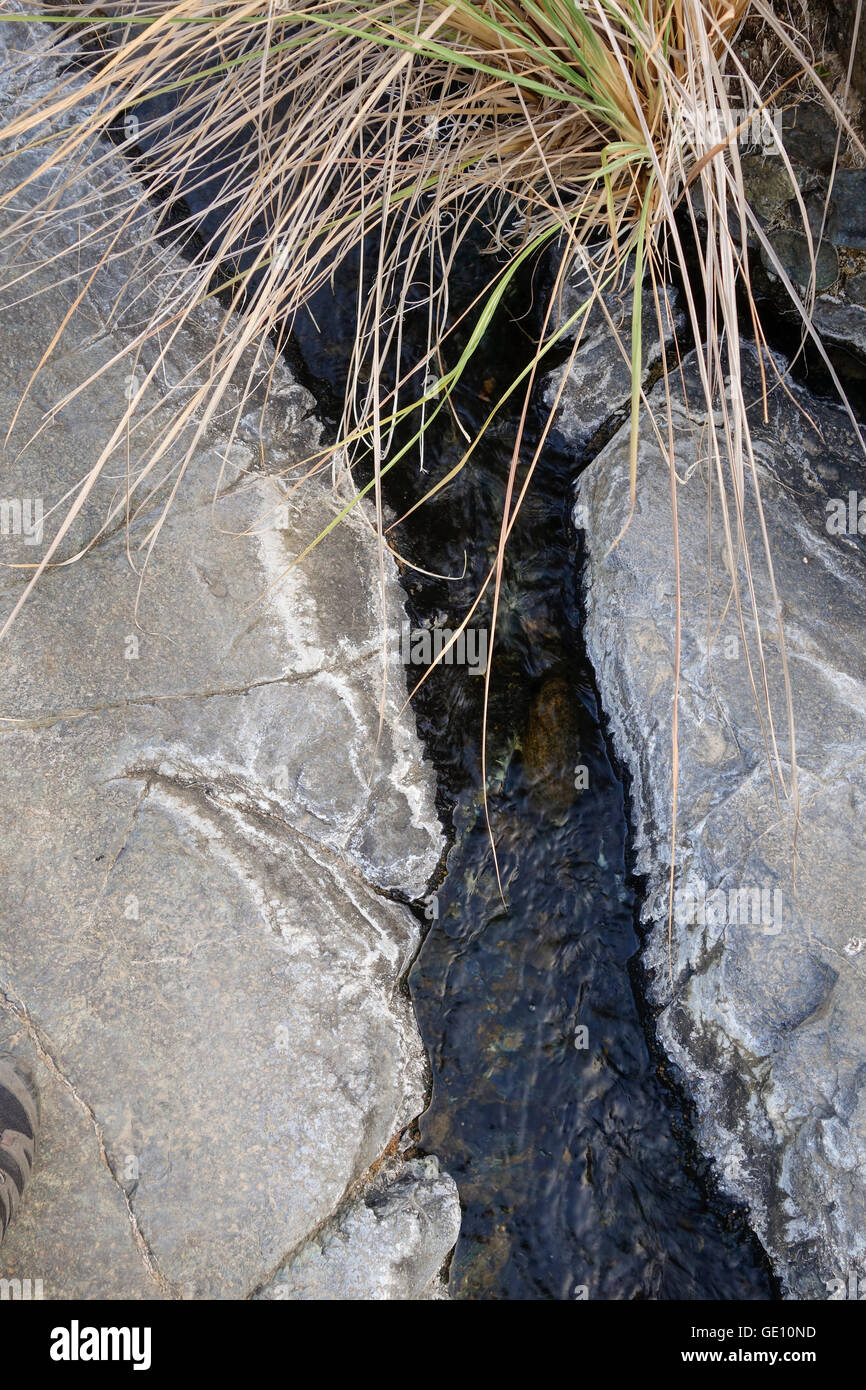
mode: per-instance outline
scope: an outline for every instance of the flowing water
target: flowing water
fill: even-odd
[[[592,675],[581,641],[577,547],[569,516],[579,462],[554,441],[546,450],[510,541],[495,639],[488,733],[489,807],[504,894],[498,888],[481,796],[482,679],[460,666],[434,668],[414,699],[420,731],[437,768],[442,811],[452,831],[445,876],[425,912],[430,927],[408,982],[433,1071],[433,1095],[419,1128],[421,1147],[435,1153],[458,1183],[464,1212],[462,1234],[449,1272],[452,1296],[502,1299],[774,1298],[776,1287],[765,1258],[743,1218],[713,1192],[710,1173],[693,1145],[687,1107],[650,1043],[653,1021],[643,1012],[624,788],[608,751]],[[401,553],[431,571],[466,576],[455,583],[404,573],[412,625],[454,628],[469,610],[495,553],[518,412],[516,406],[450,487],[413,517],[400,536]],[[476,425],[527,349],[525,303],[507,305],[456,398],[463,423]],[[400,512],[459,460],[463,447],[457,431],[446,425],[427,441],[422,476],[418,459],[389,477],[389,502]],[[294,343],[312,389],[334,370],[318,336],[306,325]],[[473,628],[488,628],[488,603],[472,617]],[[466,266],[466,294],[471,294],[478,268]],[[410,689],[422,670],[408,667]]]
[[[509,544],[494,656],[488,734],[489,811],[498,849],[502,894],[496,881],[481,794],[482,679],[457,665],[435,669],[414,700],[419,729],[437,769],[440,809],[451,839],[444,875],[423,916],[429,929],[408,981],[433,1070],[432,1100],[420,1123],[420,1145],[436,1154],[458,1183],[464,1212],[462,1234],[451,1266],[450,1289],[455,1297],[517,1299],[771,1299],[779,1294],[766,1260],[740,1214],[719,1198],[692,1141],[688,1109],[652,1044],[652,1021],[643,1006],[624,788],[607,746],[591,671],[582,646],[576,541],[568,519],[580,460],[550,443]],[[465,615],[495,554],[517,410],[497,426],[456,481],[400,531],[400,551],[428,571],[465,576],[450,583],[407,570],[403,577],[413,626],[452,627]],[[350,276],[315,304],[315,319],[300,318],[289,349],[293,366],[317,397],[321,414],[334,418],[345,378],[354,294]],[[528,279],[500,312],[455,399],[466,426],[478,423],[530,345],[532,296]],[[461,438],[447,421],[428,438],[423,466],[416,456],[388,475],[388,502],[400,512],[461,457]],[[454,293],[455,313],[477,290],[478,258],[469,253]],[[210,199],[224,178],[215,166],[212,183],[188,200],[211,229]],[[489,627],[489,604],[471,620],[474,628]],[[410,686],[421,672],[409,666]]]

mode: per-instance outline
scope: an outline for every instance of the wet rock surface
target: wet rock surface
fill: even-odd
[[[617,433],[581,478],[576,520],[583,529],[586,558],[586,638],[617,753],[631,775],[637,873],[646,876],[644,956],[662,1045],[677,1064],[697,1103],[700,1144],[714,1157],[725,1189],[749,1204],[750,1217],[791,1297],[818,1298],[866,1262],[866,1008],[863,903],[865,890],[863,742],[866,705],[864,542],[857,528],[857,488],[863,484],[863,457],[846,414],[799,389],[771,394],[769,423],[753,422],[764,507],[784,621],[796,721],[801,807],[794,876],[793,809],[771,777],[746,659],[759,674],[759,653],[748,616],[745,643],[730,596],[730,571],[716,483],[708,538],[706,418],[685,410],[678,385],[674,398],[683,597],[682,673],[679,706],[679,809],[675,879],[677,898],[668,953],[667,902],[671,836],[675,597],[669,468],[645,429],[639,456],[637,514],[616,549],[609,550],[628,509],[628,431]],[[757,563],[755,579],[783,771],[790,780],[778,640],[765,566]],[[756,361],[746,352],[747,393],[761,397]],[[687,363],[686,384],[692,402],[701,398],[694,366]],[[760,536],[750,507],[751,553],[761,554]],[[650,398],[654,411],[663,412],[661,387]]]
[[[0,1254],[0,1274],[44,1279],[44,1297],[246,1297],[335,1223],[329,1256],[316,1277],[323,1292],[350,1288],[359,1261],[381,1296],[414,1297],[453,1245],[459,1209],[451,1185],[409,1165],[393,1176],[401,1195],[372,1242],[341,1203],[365,1199],[367,1172],[424,1107],[427,1067],[403,979],[420,942],[416,919],[394,899],[421,896],[442,851],[432,778],[404,703],[405,677],[397,659],[402,603],[393,570],[388,570],[388,692],[381,735],[382,641],[375,540],[361,516],[337,528],[320,551],[278,583],[293,558],[336,514],[344,500],[326,482],[289,501],[278,474],[320,441],[310,398],[281,363],[265,357],[260,369],[272,377],[267,415],[255,403],[232,435],[232,402],[206,429],[139,587],[140,548],[163,502],[142,508],[130,528],[105,520],[126,483],[126,441],[110,461],[58,553],[67,559],[100,532],[98,541],[74,566],[47,571],[6,639],[0,682],[0,835],[4,864],[0,929],[0,1045],[30,1065],[42,1092],[43,1126],[36,1172]],[[122,236],[23,404],[2,459],[3,499],[42,506],[43,528],[17,526],[15,506],[4,510],[0,604],[5,618],[59,525],[65,494],[87,474],[127,405],[130,375],[151,365],[123,358],[132,328],[158,299],[159,250],[142,285],[143,226]],[[46,263],[21,287],[11,260],[2,271],[0,406],[4,435],[52,333],[90,274],[85,254],[67,279]],[[168,417],[167,385],[194,379],[215,339],[221,310],[203,305],[169,349],[130,444],[134,463]],[[29,266],[68,249],[113,209],[103,180],[128,174],[105,150],[99,178],[87,167],[61,191],[70,217],[24,256]],[[23,76],[4,50],[24,47],[30,31],[0,25],[0,92],[6,117],[55,77],[44,65]],[[3,166],[7,189],[32,167],[25,153]],[[426,1214],[423,1249],[414,1238],[413,1193]],[[99,369],[101,374],[57,414],[51,406]],[[392,1279],[398,1248],[414,1269]],[[16,214],[39,192],[30,186],[16,194]]]

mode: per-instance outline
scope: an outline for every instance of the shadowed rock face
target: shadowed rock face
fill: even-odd
[[[856,11],[857,7],[856,0],[818,0],[816,19],[820,19],[822,12],[826,12],[826,42],[829,49],[838,53],[844,70],[847,66],[852,46],[856,39],[852,72],[852,87],[857,96],[862,100],[866,99],[866,29],[862,20],[859,36],[855,34]]]
[[[680,1067],[698,1105],[701,1144],[715,1157],[725,1187],[750,1205],[751,1219],[793,1297],[826,1297],[832,1281],[866,1267],[866,933],[862,919],[866,885],[864,741],[866,737],[866,573],[863,537],[856,534],[833,534],[826,524],[863,480],[863,459],[846,414],[799,391],[771,395],[769,424],[754,420],[757,461],[790,662],[802,804],[795,878],[792,804],[774,792],[745,654],[760,681],[759,652],[748,617],[744,642],[733,604],[717,482],[713,480],[712,526],[708,538],[706,418],[689,417],[676,386],[675,411],[683,597],[679,817],[676,857],[677,900],[670,944],[673,991],[669,983],[667,911],[672,789],[671,760],[675,599],[669,470],[646,429],[641,443],[636,514],[617,548],[608,553],[628,507],[628,430],[618,433],[582,476],[577,517],[585,527],[587,639],[616,748],[632,776],[637,871],[647,876],[645,957],[663,1045]],[[765,566],[754,569],[766,661],[783,765],[788,759],[779,645]],[[761,396],[756,362],[746,353],[747,395]],[[687,361],[686,382],[691,402],[701,399],[696,372]],[[753,556],[762,554],[753,506],[748,521]],[[664,410],[659,387],[650,398],[654,411]]]
[[[747,195],[772,249],[772,253],[753,235],[750,246],[754,288],[763,311],[770,306],[786,326],[793,342],[802,334],[802,322],[778,273],[776,257],[795,288],[804,297],[811,280],[814,255],[817,298],[812,321],[840,374],[862,382],[866,368],[866,169],[835,166],[837,128],[828,112],[814,103],[801,103],[785,114],[785,140],[796,178],[796,189],[779,156],[743,155],[742,172]],[[805,231],[797,194],[803,199],[813,239],[811,248]],[[813,369],[823,367],[816,348],[809,346],[809,361]]]
[[[76,565],[47,573],[7,638],[0,670],[0,844],[4,866],[0,919],[0,1044],[31,1063],[42,1092],[41,1150],[32,1183],[2,1250],[0,1274],[43,1279],[44,1297],[247,1297],[290,1255],[299,1260],[310,1232],[326,1243],[332,1217],[337,1232],[317,1281],[350,1297],[421,1296],[454,1240],[459,1207],[451,1181],[390,1162],[401,1196],[375,1241],[340,1203],[365,1199],[367,1173],[424,1106],[427,1064],[402,981],[420,941],[416,922],[390,895],[421,896],[441,854],[432,780],[404,702],[405,678],[397,657],[402,605],[394,571],[388,569],[388,693],[379,745],[382,645],[375,540],[360,518],[337,528],[321,551],[277,585],[290,562],[342,506],[326,482],[287,504],[276,474],[317,446],[311,397],[269,356],[261,370],[274,372],[268,412],[252,407],[232,439],[233,396],[204,433],[148,567],[135,620],[138,585],[120,519]],[[131,365],[122,355],[132,327],[159,300],[159,265],[141,261],[143,226],[122,237],[23,406],[2,462],[2,498],[42,505],[43,535],[7,508],[0,557],[8,566],[38,560],[57,530],[63,495],[89,472],[127,403]],[[16,290],[12,264],[0,265],[0,414],[4,434],[36,364],[89,270],[80,262],[68,281],[48,266]],[[142,456],[168,411],[165,390],[194,376],[215,340],[221,312],[204,306],[172,344],[147,404],[154,412],[131,443]],[[71,213],[37,248],[44,259],[76,242],[112,210],[88,165],[63,194]],[[125,445],[105,470],[59,553],[71,555],[97,533],[126,476]],[[6,116],[54,79],[43,65],[22,78],[3,49],[27,44],[30,31],[0,25],[0,96]],[[0,570],[0,610],[5,618],[20,594],[25,570]],[[101,367],[106,371],[46,424],[44,411]],[[157,517],[156,501],[132,524],[130,554]],[[3,167],[13,185],[32,167],[24,154]],[[411,1198],[416,1188],[427,1222],[420,1250]],[[109,153],[99,179],[128,176]],[[397,1277],[413,1250],[413,1278]]]

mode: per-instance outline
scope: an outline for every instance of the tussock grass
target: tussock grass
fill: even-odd
[[[530,393],[553,346],[574,335],[573,361],[589,311],[611,289],[648,281],[659,334],[672,320],[666,289],[675,265],[685,278],[685,311],[696,343],[710,458],[715,473],[751,683],[779,793],[797,801],[795,724],[781,622],[742,381],[740,333],[765,346],[749,285],[748,237],[761,242],[811,334],[811,294],[799,299],[745,196],[727,82],[734,76],[754,109],[784,100],[784,93],[761,90],[737,57],[736,36],[744,20],[759,21],[837,116],[840,130],[857,139],[785,17],[764,0],[200,0],[87,0],[46,6],[39,43],[49,51],[87,45],[99,57],[0,129],[0,150],[29,142],[43,151],[53,184],[34,216],[15,218],[16,189],[3,196],[6,244],[22,250],[17,292],[29,292],[25,248],[56,214],[56,193],[84,157],[104,159],[100,137],[126,119],[129,145],[148,144],[148,191],[169,202],[198,180],[229,140],[243,147],[221,199],[222,225],[173,281],[158,316],[129,347],[131,356],[158,331],[166,343],[211,288],[214,262],[227,269],[230,304],[206,367],[206,383],[179,402],[172,423],[139,462],[117,511],[132,517],[158,493],[164,508],[140,544],[148,555],[198,441],[248,354],[260,362],[269,333],[283,334],[337,264],[360,250],[362,266],[349,388],[339,439],[291,477],[291,489],[340,458],[372,457],[372,477],[357,493],[371,495],[383,567],[385,548],[397,541],[385,523],[381,480],[411,452],[437,413],[457,410],[453,393],[515,274],[544,247],[556,248],[558,270],[536,351],[520,378],[490,407],[492,420],[515,390],[523,393],[496,559],[488,575],[495,626],[505,548],[548,431],[527,458],[521,442]],[[632,373],[629,522],[636,501],[639,429],[654,430],[670,461],[673,548],[678,560],[673,425],[646,412],[641,380],[643,294],[635,293],[629,332],[619,342]],[[753,665],[744,628],[759,629],[755,565],[765,565],[774,597],[783,662],[785,730],[778,732],[762,649]],[[469,311],[456,349],[448,285],[476,220],[488,225],[491,248],[489,285]],[[134,196],[75,252],[94,266],[115,254],[116,237],[144,214]],[[14,619],[119,442],[120,426],[87,478],[5,627]],[[427,351],[406,368],[401,333],[409,304],[427,315]],[[592,288],[566,324],[554,314],[559,290],[576,266]],[[690,285],[683,227],[697,243],[700,286]],[[764,554],[750,554],[746,520],[757,514]],[[172,115],[148,115],[153,94],[172,95]],[[764,355],[766,389],[785,388],[768,353]],[[183,462],[167,467],[168,450],[183,436]],[[676,785],[677,695],[674,691],[672,753]],[[679,678],[679,572],[677,568],[676,682]],[[460,468],[470,463],[476,440],[468,435]],[[146,381],[127,412],[133,422]],[[803,230],[816,254],[803,203]],[[22,18],[7,2],[4,17]]]

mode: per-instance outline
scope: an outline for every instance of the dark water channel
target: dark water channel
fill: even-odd
[[[435,668],[414,699],[419,729],[437,769],[441,812],[452,833],[444,877],[426,911],[429,930],[408,982],[433,1070],[433,1096],[420,1125],[420,1146],[436,1154],[458,1183],[464,1212],[462,1234],[451,1266],[450,1289],[453,1297],[512,1299],[771,1299],[777,1290],[764,1255],[741,1215],[715,1194],[708,1166],[694,1148],[687,1106],[652,1046],[652,1021],[643,1008],[624,787],[609,755],[593,677],[582,643],[577,540],[569,518],[580,461],[554,437],[546,449],[509,544],[495,641],[488,735],[488,803],[507,903],[499,895],[481,799],[482,680],[457,666]],[[437,581],[407,570],[403,576],[413,624],[455,628],[472,605],[495,553],[520,402],[515,404],[452,484],[411,518],[398,539],[401,553],[431,571],[466,576],[458,582]],[[525,359],[545,273],[543,263],[517,290],[494,323],[456,399],[461,418],[470,431]],[[388,476],[389,503],[400,513],[460,459],[463,445],[455,427],[446,425],[426,441],[423,477],[416,459]],[[342,393],[332,351],[308,324],[300,324],[294,346],[307,380],[322,400],[322,379]],[[454,299],[455,312],[478,291],[479,259],[468,256]],[[472,627],[487,628],[491,606],[485,603],[472,618]],[[316,305],[316,322],[328,322],[328,305]],[[531,419],[526,453],[542,421]],[[420,673],[410,666],[410,689]]]
[[[449,1280],[452,1296],[479,1299],[771,1299],[778,1293],[766,1260],[741,1216],[715,1193],[708,1168],[694,1148],[687,1106],[652,1045],[653,1025],[642,1000],[624,787],[608,750],[592,676],[582,644],[576,540],[568,519],[580,460],[554,442],[548,447],[510,542],[494,657],[488,740],[489,801],[507,904],[499,896],[481,804],[481,679],[454,665],[434,671],[414,701],[419,728],[438,775],[440,811],[451,835],[444,876],[426,912],[427,935],[408,982],[434,1072],[432,1102],[420,1122],[420,1146],[436,1154],[458,1183],[465,1217]],[[495,553],[518,407],[493,430],[459,479],[406,523],[397,540],[402,553],[427,570],[460,576],[454,583],[406,571],[403,577],[413,626],[455,626],[469,609]],[[335,419],[346,372],[355,292],[350,266],[339,279],[335,296],[320,294],[313,317],[301,316],[288,351],[293,367],[315,394],[323,417]],[[486,414],[487,402],[530,348],[533,288],[528,276],[499,314],[455,401],[468,429]],[[416,456],[388,475],[388,503],[400,513],[460,458],[462,440],[447,421],[427,439],[423,475]],[[214,227],[213,200],[225,177],[217,166],[209,182],[187,196],[204,232]],[[477,289],[479,259],[469,252],[454,290],[455,314]],[[489,604],[472,619],[476,629],[489,626]],[[536,266],[535,289],[546,273]],[[406,329],[411,357],[411,314]]]

